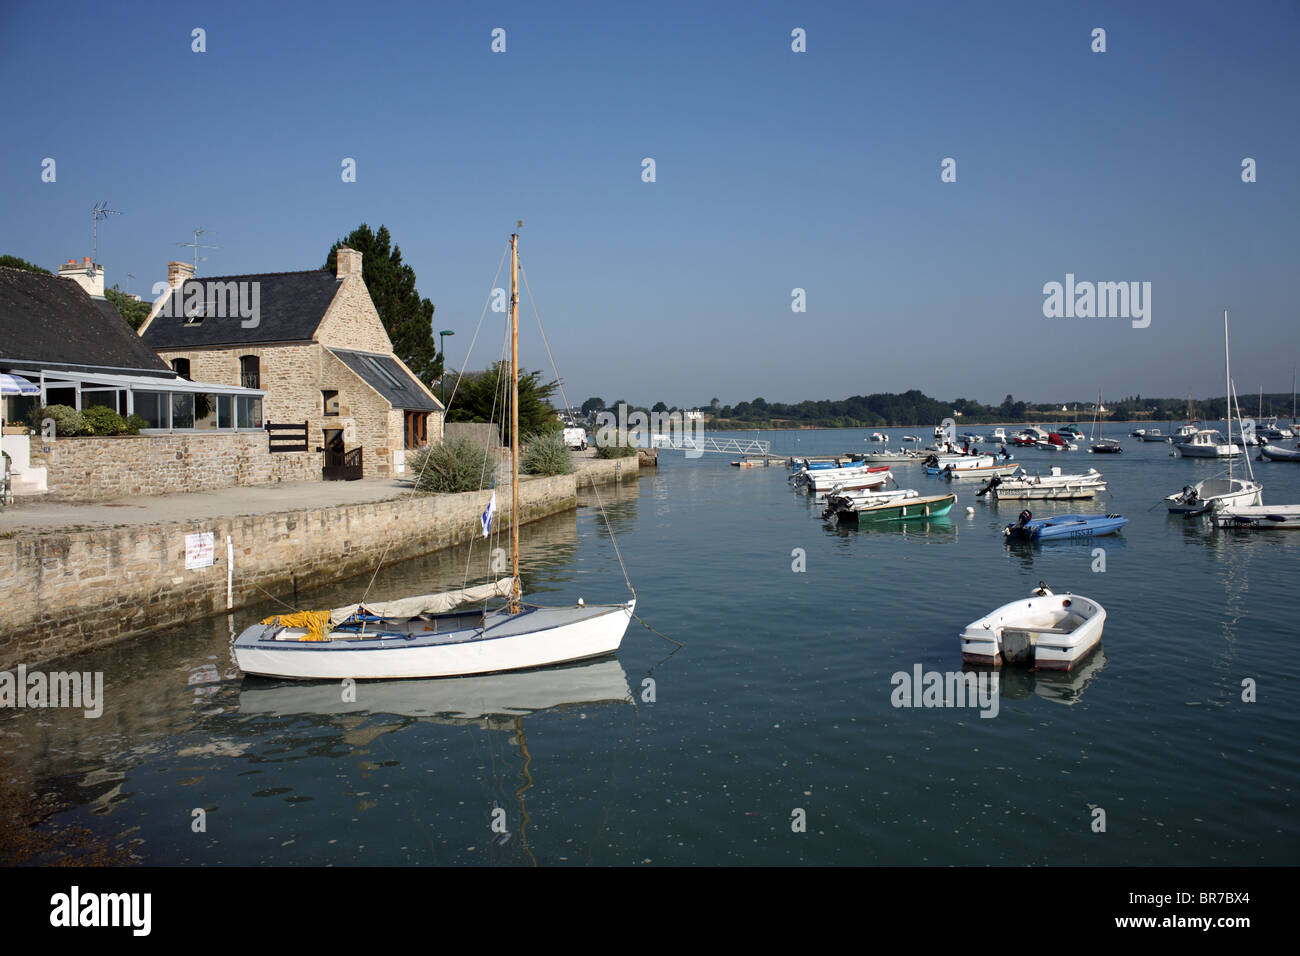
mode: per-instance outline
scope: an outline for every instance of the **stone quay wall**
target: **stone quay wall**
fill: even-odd
[[[60,438],[43,444],[39,435],[30,438],[31,466],[47,468],[47,493],[44,500],[85,502],[131,496],[147,496],[289,481],[320,480],[321,456],[313,452],[269,453],[267,433],[260,431],[102,437]]]
[[[0,540],[0,671],[22,663],[31,666],[110,643],[227,612],[227,536],[233,548],[233,608],[258,603],[271,593],[316,587],[373,571],[382,554],[387,565],[464,542],[480,532],[479,518],[490,497],[490,491],[461,494],[407,497],[396,500],[289,512],[54,534],[22,534]],[[576,507],[577,475],[522,479],[520,521],[527,522]],[[204,568],[186,570],[186,535],[211,531],[214,539],[214,564]],[[510,526],[510,495],[498,495],[497,513],[503,527]]]

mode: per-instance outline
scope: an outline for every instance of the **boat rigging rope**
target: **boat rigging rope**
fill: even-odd
[[[463,365],[453,389],[451,398],[443,409],[444,425],[446,420],[446,412],[454,400],[480,330],[505,260],[504,250],[488,292],[481,315]],[[373,587],[387,554],[391,548],[394,539],[390,537],[382,553],[365,591],[359,603],[363,603]],[[425,454],[424,461],[407,497],[412,499],[419,491],[419,484],[431,456]]]
[[[469,578],[475,537],[471,536],[467,551],[465,571],[463,577],[462,588],[467,586]],[[505,405],[502,389],[494,387],[493,396],[493,404],[489,418],[489,423],[494,425],[498,398],[502,398],[503,417]],[[491,447],[486,447],[480,474],[479,487],[482,491],[486,474],[487,462],[493,453]],[[500,522],[496,521],[492,529],[493,536],[489,542],[489,546],[494,541],[499,545],[501,531]],[[499,361],[503,363],[509,335],[508,330],[503,337],[501,353]],[[498,383],[504,385],[503,377],[498,374]],[[484,601],[485,610],[488,602],[490,598]],[[496,570],[491,569],[495,579]],[[495,489],[495,477],[492,484]]]
[[[536,306],[526,273],[521,262],[520,273],[537,321],[538,327],[555,375],[565,405],[566,413],[572,408],[564,388],[563,379],[559,373],[544,329],[539,311]],[[627,587],[635,600],[636,592],[630,581],[613,529],[610,523],[594,477],[590,476],[592,489],[596,496],[604,523],[612,544]]]

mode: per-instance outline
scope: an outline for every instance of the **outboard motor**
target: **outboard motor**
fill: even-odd
[[[1030,511],[1026,509],[1021,511],[1016,523],[1008,526],[1004,529],[1004,536],[1010,536],[1014,533],[1026,527],[1028,523],[1032,520],[1032,515]]]
[[[996,476],[991,477],[984,487],[979,491],[977,493],[977,497],[982,497],[986,495],[1001,484],[1002,480],[1000,476],[994,475]]]

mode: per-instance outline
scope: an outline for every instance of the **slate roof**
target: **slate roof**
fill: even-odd
[[[397,361],[390,356],[331,348],[330,352],[340,359],[344,364],[383,396],[393,408],[416,411],[436,411],[439,407]]]
[[[173,373],[155,352],[145,344],[109,302],[92,298],[76,281],[0,265],[0,364],[23,364],[57,367],[92,367],[107,370]]]
[[[180,350],[191,348],[311,341],[335,295],[341,281],[332,271],[312,270],[308,271],[211,277],[205,276],[190,280],[173,292],[167,305],[168,315],[163,315],[161,308],[141,337],[150,348],[158,350]],[[190,287],[196,283],[204,285],[206,299],[207,283],[258,283],[258,325],[247,329],[239,315],[207,316],[199,324],[188,324],[183,306]]]

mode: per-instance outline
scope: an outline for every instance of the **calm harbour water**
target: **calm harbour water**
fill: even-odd
[[[54,709],[0,713],[6,801],[34,796],[55,808],[36,829],[53,847],[24,858],[33,863],[106,851],[150,864],[926,864],[1189,865],[1297,864],[1296,608],[1300,598],[1300,533],[1218,533],[1207,523],[1167,517],[1158,499],[1227,466],[1169,457],[1169,446],[1125,438],[1122,456],[1013,450],[1030,469],[1102,470],[1111,490],[1094,502],[1031,503],[1034,513],[1121,512],[1131,520],[1120,536],[1087,543],[1007,544],[999,532],[1021,506],[988,504],[959,482],[959,505],[948,519],[859,530],[822,523],[817,505],[790,490],[785,467],[734,469],[722,454],[691,461],[668,451],[636,484],[602,492],[646,621],[687,646],[678,650],[634,622],[616,659],[514,677],[358,685],[356,704],[342,702],[338,686],[241,679],[229,658],[230,633],[277,609],[270,604],[61,663],[60,667],[104,672],[106,705],[98,720]],[[894,708],[894,672],[960,671],[959,629],[998,605],[1026,596],[1039,580],[1098,599],[1109,612],[1101,649],[1066,679],[1005,670],[996,718],[972,708]],[[543,603],[624,601],[627,591],[591,497],[578,510],[522,528],[525,594]],[[381,571],[379,598],[461,584],[467,555],[461,548]],[[863,430],[763,433],[781,453],[820,454],[869,449]],[[1300,465],[1251,461],[1268,503],[1300,502]],[[304,605],[327,607],[354,601],[363,580],[300,596]],[[907,464],[895,467],[901,485],[932,493],[948,486]],[[1257,682],[1257,702],[1242,702],[1244,679]],[[807,832],[792,832],[794,809],[806,811]],[[1092,572],[1096,546],[1105,547],[1106,572]],[[1093,832],[1094,807],[1105,810],[1106,832]],[[806,553],[806,571],[792,572],[794,548]],[[194,809],[206,810],[206,832],[194,832]]]

